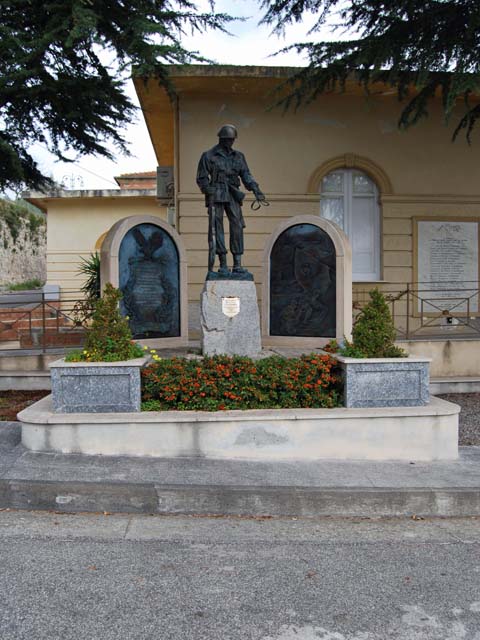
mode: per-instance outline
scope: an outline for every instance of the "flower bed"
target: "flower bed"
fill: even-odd
[[[339,407],[341,396],[341,380],[333,370],[336,361],[328,355],[311,355],[298,358],[284,358],[275,356],[255,361],[246,357],[217,356],[194,360],[176,358],[161,360],[150,365],[142,370],[142,411],[184,410],[217,411],[236,409],[315,408]]]

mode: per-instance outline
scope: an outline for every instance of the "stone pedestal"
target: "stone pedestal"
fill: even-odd
[[[217,281],[206,281],[201,295],[200,308],[200,317],[202,337],[202,351],[204,355],[215,355],[224,354],[228,355],[255,356],[261,352],[261,341],[259,312],[255,284],[251,281],[219,280]]]

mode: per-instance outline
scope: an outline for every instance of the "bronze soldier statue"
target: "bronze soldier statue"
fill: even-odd
[[[257,202],[266,203],[265,197],[250,172],[244,154],[232,148],[237,136],[236,126],[224,124],[218,132],[219,143],[209,150],[203,153],[199,162],[197,174],[197,183],[205,198],[209,214],[209,275],[213,270],[216,253],[219,258],[218,276],[223,277],[251,278],[251,274],[241,265],[241,258],[244,251],[243,231],[245,224],[242,212],[242,205],[245,195],[239,188],[242,182],[246,189],[253,192]],[[223,219],[224,210],[229,221],[230,239],[230,250],[233,256],[233,268],[231,273],[227,266]]]

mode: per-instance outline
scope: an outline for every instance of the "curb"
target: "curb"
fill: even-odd
[[[389,488],[275,487],[208,485],[161,485],[153,483],[32,481],[26,480],[0,479],[0,507],[33,510],[51,510],[60,512],[150,513],[168,515],[272,516],[288,516],[309,517],[326,516],[367,517],[402,517],[416,515],[426,517],[459,517],[480,515],[480,488],[419,488],[405,489]]]

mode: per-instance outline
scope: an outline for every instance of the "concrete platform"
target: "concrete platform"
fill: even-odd
[[[22,443],[28,450],[95,455],[121,455],[177,458],[182,457],[199,457],[230,460],[317,460],[321,459],[404,460],[450,460],[458,458],[458,405],[433,397],[427,406],[407,407],[257,410],[207,412],[195,411],[178,411],[119,413],[54,413],[50,395],[19,412],[18,418],[22,424]]]
[[[320,516],[480,516],[480,447],[462,447],[458,460],[438,462],[298,461],[265,462],[213,460],[202,458],[179,458],[174,460],[157,458],[90,456],[31,452],[21,446],[21,426],[17,423],[0,423],[0,508],[43,509],[66,512],[127,512],[131,513],[299,516],[311,517]]]

